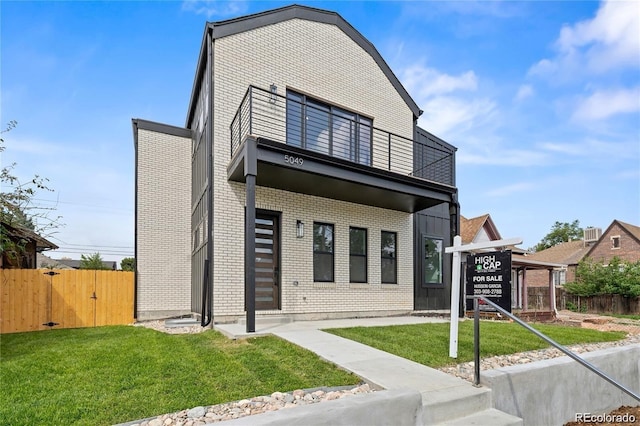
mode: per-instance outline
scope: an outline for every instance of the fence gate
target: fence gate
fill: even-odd
[[[97,270],[33,270],[5,269],[1,271],[0,332],[5,333],[63,328],[95,327],[105,325],[127,324],[134,322],[133,313],[133,272]]]

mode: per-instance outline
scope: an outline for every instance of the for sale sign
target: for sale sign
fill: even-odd
[[[502,252],[497,252],[477,254],[467,256],[466,274],[466,295],[480,295],[485,297],[511,313],[511,251],[504,251]],[[467,299],[467,310],[473,310],[473,300]],[[496,310],[486,305],[484,309],[480,300],[482,310]]]

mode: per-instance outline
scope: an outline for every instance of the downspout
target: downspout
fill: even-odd
[[[138,123],[136,119],[132,119],[132,123],[134,136],[134,164],[135,162],[134,179],[135,183],[134,190],[134,233],[134,284],[133,307],[133,315],[134,321],[137,321],[138,309],[138,260],[137,262],[138,256]]]
[[[205,274],[207,278],[206,284],[203,282],[203,296],[206,290],[206,298],[203,297],[203,305],[206,305],[206,313],[203,308],[201,325],[204,327],[212,323],[213,319],[213,246],[213,104],[213,82],[212,75],[213,59],[211,29],[209,28],[207,32],[207,68],[205,73],[209,86],[208,96],[209,100],[207,123],[208,121],[206,143],[207,192],[207,255],[205,261],[205,266],[207,270]]]
[[[460,235],[460,205],[458,201],[458,196],[457,191],[451,195],[451,201],[449,205],[450,222],[451,232],[451,239],[452,243],[455,236]],[[462,318],[464,317],[465,309],[466,302],[464,297],[465,287],[464,283],[462,281],[460,285],[459,310],[459,317]],[[451,270],[453,270],[453,257],[452,255],[451,266]]]

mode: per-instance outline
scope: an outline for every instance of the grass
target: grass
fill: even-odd
[[[130,421],[202,405],[211,405],[281,391],[327,386],[353,385],[359,382],[359,378],[319,359],[315,354],[275,337],[265,337],[236,341],[232,341],[213,331],[187,335],[170,335],[140,327],[115,326],[94,328],[58,330],[0,335],[0,425],[60,424],[71,425],[103,425]]]
[[[600,315],[604,315],[622,319],[636,320],[640,320],[640,315],[628,314],[610,314],[606,313]]]
[[[464,321],[459,324],[458,349],[458,359],[449,359],[449,323],[435,323],[381,327],[361,327],[325,330],[330,333],[353,340],[425,365],[435,368],[473,360],[473,321]],[[547,343],[517,324],[491,321],[482,321],[480,327],[480,346],[482,358],[528,351],[550,347]],[[536,329],[562,345],[621,340],[627,335],[622,332],[602,332],[594,330],[552,325],[533,325]]]

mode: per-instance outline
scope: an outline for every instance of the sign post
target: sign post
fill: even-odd
[[[517,245],[522,243],[522,238],[513,238],[462,245],[460,236],[455,236],[453,240],[453,246],[445,248],[445,253],[453,253],[452,272],[451,295],[450,341],[449,354],[450,358],[457,358],[458,340],[458,323],[460,299],[460,286],[461,252],[471,252],[484,249]]]

